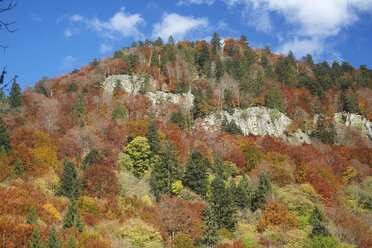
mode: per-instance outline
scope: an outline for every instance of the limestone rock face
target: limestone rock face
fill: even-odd
[[[264,107],[254,107],[243,110],[237,109],[236,108],[233,114],[230,114],[226,111],[222,111],[218,113],[214,113],[204,118],[205,126],[220,126],[225,117],[229,122],[234,120],[236,124],[240,127],[244,135],[254,134],[255,135],[267,135],[277,137],[281,137],[289,142],[293,144],[307,143],[311,143],[309,136],[305,133],[300,130],[290,134],[286,132],[286,128],[292,121],[289,117],[275,109],[268,109]]]
[[[179,105],[186,110],[189,111],[191,110],[193,106],[194,96],[189,92],[185,94],[177,94],[169,93],[162,91],[150,91],[146,93],[146,94],[154,105],[159,105],[165,103],[170,103],[174,104]],[[140,89],[145,80],[145,79],[137,76],[125,75],[114,75],[107,77],[103,84],[103,88],[108,92],[113,93],[115,87],[117,82],[121,85],[122,89],[129,93],[133,95],[139,94]],[[155,89],[157,85],[157,81],[150,78],[149,83],[149,89]]]
[[[338,124],[339,125],[351,126],[357,129],[362,133],[372,139],[372,122],[360,115],[352,113],[351,113],[340,112],[335,114],[334,118],[334,122]]]

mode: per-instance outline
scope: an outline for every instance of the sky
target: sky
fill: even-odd
[[[261,48],[268,44],[273,52],[287,54],[291,49],[298,60],[308,53],[318,62],[347,61],[355,67],[365,64],[372,69],[372,0],[165,0],[137,1],[109,0],[66,0],[62,1],[50,0],[18,0],[18,4],[12,11],[0,12],[0,21],[15,22],[10,28],[17,30],[12,33],[0,28],[0,44],[9,46],[4,52],[0,50],[0,67],[7,66],[7,80],[17,75],[17,80],[23,89],[34,84],[44,76],[52,78],[80,67],[97,58],[104,58],[113,54],[116,50],[130,46],[132,42],[147,39],[154,40],[159,36],[166,42],[171,34],[177,40],[210,40],[215,31],[224,39],[230,37],[239,39],[242,34],[246,36],[251,46]],[[0,5],[2,9],[10,0],[1,0]]]

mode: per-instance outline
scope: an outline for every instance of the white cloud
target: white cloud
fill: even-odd
[[[181,0],[177,2],[178,7],[179,6],[195,4],[199,5],[204,4],[211,5],[216,1],[214,0]]]
[[[153,28],[152,37],[153,38],[161,37],[163,40],[167,40],[171,34],[175,40],[181,40],[185,38],[191,31],[196,32],[194,31],[199,31],[208,27],[209,23],[207,18],[195,18],[192,16],[182,16],[178,14],[174,13],[171,14],[165,13],[162,18],[161,23],[156,23]]]
[[[32,19],[38,22],[42,22],[44,20],[42,18],[34,14],[32,14],[30,15],[31,19]]]
[[[72,16],[71,15],[70,19],[72,22],[76,22],[84,20],[82,19],[84,18],[80,15],[76,14]]]
[[[222,0],[231,8],[235,6],[242,6],[242,15],[247,18],[248,24],[256,27],[258,31],[272,32],[278,30],[273,21],[273,14],[283,17],[287,25],[286,38],[292,41],[280,45],[283,52],[290,48],[293,50],[297,49],[299,53],[315,51],[324,50],[324,46],[328,38],[338,35],[342,29],[346,28],[356,23],[359,19],[360,14],[366,12],[372,12],[372,0],[276,0]]]
[[[317,57],[324,52],[324,41],[316,38],[308,38],[300,39],[297,37],[292,41],[286,42],[280,46],[280,47],[276,53],[282,53],[286,54],[290,51],[292,51],[297,57],[297,59],[299,59],[307,54],[311,54],[315,57]]]
[[[110,39],[117,40],[122,38],[131,37],[138,39],[143,37],[142,33],[138,30],[138,26],[144,23],[144,19],[142,18],[140,14],[134,14],[126,13],[124,6],[120,11],[116,13],[107,21],[101,20],[96,17],[89,19],[77,14],[70,17],[70,21],[73,23],[80,22],[85,23],[86,27],[95,31],[101,36]]]
[[[69,37],[72,36],[72,32],[70,28],[67,28],[64,32],[65,37]]]
[[[111,52],[113,49],[114,48],[110,45],[101,43],[100,45],[100,49],[101,53],[105,54],[106,53]]]
[[[74,68],[78,66],[79,63],[78,62],[73,56],[69,55],[67,56],[63,59],[62,64],[59,69],[62,70],[66,71],[70,71],[74,69]]]

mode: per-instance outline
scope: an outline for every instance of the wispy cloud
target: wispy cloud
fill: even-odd
[[[60,67],[59,68],[60,71],[71,71],[75,68],[79,66],[79,61],[78,63],[77,59],[70,55],[69,55],[64,58]]]
[[[175,40],[181,40],[185,38],[189,33],[199,31],[207,28],[209,24],[208,18],[195,18],[192,16],[183,16],[176,13],[170,13],[172,14],[165,13],[162,18],[161,22],[154,25],[152,34],[152,38],[160,37],[165,40],[172,35]]]
[[[30,14],[30,18],[38,22],[42,22],[44,20],[42,18],[34,14]]]
[[[138,39],[143,38],[143,34],[139,31],[138,26],[145,23],[144,19],[142,18],[140,14],[132,14],[125,12],[124,6],[120,11],[116,13],[107,21],[98,19],[97,17],[91,18],[87,18],[77,14],[70,16],[69,20],[72,24],[77,23],[83,23],[87,29],[93,30],[100,36],[109,39],[113,40],[117,40],[128,37],[132,37]]]
[[[204,4],[211,5],[216,1],[214,0],[181,0],[177,2],[178,7],[179,6],[195,4],[199,4],[197,5]]]
[[[111,45],[102,43],[100,45],[100,52],[104,54],[112,51],[113,49],[113,47]]]
[[[288,49],[296,48],[298,55],[303,55],[312,51],[323,52],[328,38],[338,35],[340,31],[354,24],[358,21],[361,14],[367,12],[372,12],[372,1],[368,0],[310,0],[288,0],[284,1],[274,0],[221,0],[231,8],[238,6],[241,11],[242,16],[246,19],[248,25],[253,25],[257,30],[271,33],[278,34],[278,27],[273,20],[275,15],[284,18],[286,25],[286,36],[284,40],[291,40],[280,45],[281,51],[286,53]]]

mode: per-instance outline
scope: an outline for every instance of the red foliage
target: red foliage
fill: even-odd
[[[96,164],[94,164],[86,170],[83,174],[84,192],[88,195],[95,197],[102,198],[112,197],[119,192],[120,188],[115,172],[107,166]]]
[[[34,230],[34,226],[30,225],[21,224],[17,224],[12,220],[8,217],[4,216],[0,216],[0,247],[12,248],[27,247],[28,247],[28,241],[31,235]]]

